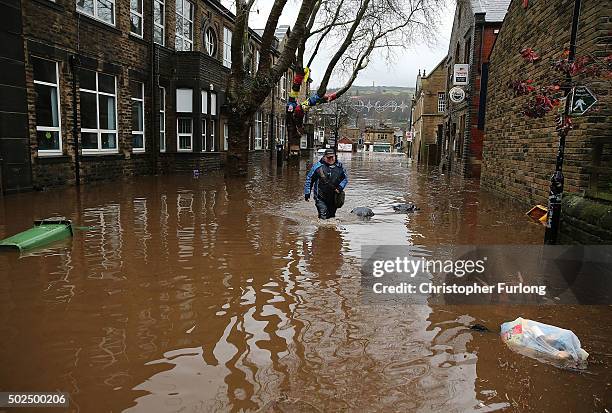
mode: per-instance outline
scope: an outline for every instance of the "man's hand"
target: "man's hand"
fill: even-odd
[[[305,194],[304,197],[305,201],[306,201],[308,202],[310,198],[310,194]]]

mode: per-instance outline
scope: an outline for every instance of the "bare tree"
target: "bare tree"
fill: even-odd
[[[407,46],[432,33],[443,0],[302,0],[297,17],[277,60],[273,63],[273,47],[274,33],[281,15],[287,4],[287,0],[274,0],[262,37],[259,65],[254,75],[248,69],[252,58],[249,46],[248,16],[255,0],[237,0],[235,24],[231,47],[232,62],[227,95],[227,102],[230,109],[228,149],[228,166],[231,173],[242,174],[246,173],[249,149],[249,121],[283,74],[291,67],[295,74],[286,109],[286,120],[289,144],[299,144],[304,114],[310,107],[333,101],[345,93],[368,63],[372,53],[378,50],[388,52],[393,48]],[[322,49],[333,51],[315,93],[308,97],[300,97],[301,86],[311,74],[308,68]],[[328,93],[329,80],[340,71],[345,75],[346,83],[333,93]]]

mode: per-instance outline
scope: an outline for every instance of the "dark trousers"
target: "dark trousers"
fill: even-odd
[[[336,209],[334,201],[328,201],[315,197],[315,204],[318,211],[318,217],[321,219],[327,219],[335,217]]]

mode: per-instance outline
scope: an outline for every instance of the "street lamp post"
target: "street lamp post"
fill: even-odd
[[[564,177],[562,171],[566,138],[569,130],[566,126],[566,119],[570,116],[571,105],[569,96],[572,90],[571,75],[568,73],[566,80],[565,91],[565,103],[564,112],[561,116],[560,123],[558,130],[559,139],[555,170],[551,178],[550,183],[548,202],[548,214],[544,242],[546,244],[557,244],[560,225],[561,206],[564,184]],[[571,30],[568,60],[569,66],[573,63],[575,59],[577,32],[578,28],[581,0],[575,0]]]

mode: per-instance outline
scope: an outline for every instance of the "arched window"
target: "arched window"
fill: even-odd
[[[217,40],[216,35],[212,27],[210,27],[205,31],[204,40],[205,50],[210,56],[215,57],[217,49]]]

